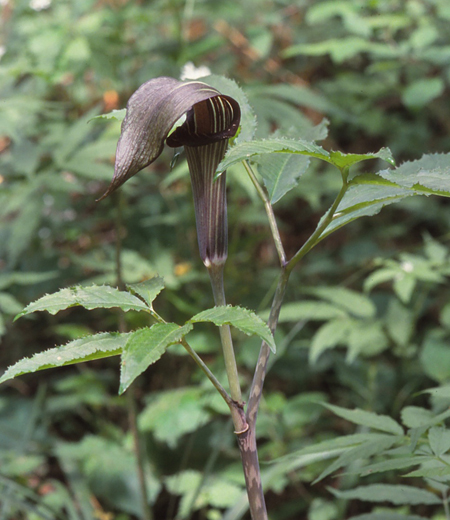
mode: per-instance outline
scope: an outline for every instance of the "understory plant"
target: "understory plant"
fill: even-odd
[[[384,206],[415,196],[450,196],[450,154],[434,154],[396,167],[390,151],[384,148],[375,153],[349,154],[327,150],[316,143],[326,137],[327,122],[306,128],[302,135],[271,135],[264,139],[255,139],[255,118],[243,92],[236,84],[224,78],[211,76],[203,80],[182,82],[168,77],[155,78],[145,83],[131,96],[126,109],[102,117],[123,118],[121,134],[117,147],[114,176],[111,184],[100,200],[110,195],[126,181],[157,159],[166,144],[174,149],[183,148],[190,172],[200,256],[209,275],[215,306],[197,313],[181,324],[167,321],[155,309],[153,303],[166,284],[160,275],[136,284],[123,284],[119,275],[117,286],[97,285],[67,287],[29,304],[17,317],[41,311],[53,314],[74,306],[81,306],[87,309],[110,308],[147,313],[149,325],[130,332],[122,325],[117,332],[104,332],[86,336],[19,361],[5,372],[0,382],[34,371],[120,355],[120,394],[126,391],[137,377],[160,358],[173,345],[181,345],[201,369],[228,406],[241,456],[252,520],[268,520],[256,440],[257,418],[270,357],[276,355],[275,332],[282,312],[285,293],[292,272],[308,253],[331,234],[360,217],[376,215]],[[296,453],[296,462],[279,464],[274,471],[287,471],[310,460],[336,459],[322,471],[319,480],[359,460],[382,456],[382,461],[350,469],[355,473],[362,475],[420,465],[411,476],[433,479],[443,498],[429,491],[405,486],[374,485],[347,491],[332,490],[334,496],[393,503],[443,505],[448,519],[447,487],[449,472],[450,435],[443,423],[449,416],[448,410],[435,415],[410,407],[402,411],[403,427],[393,418],[357,409],[351,410],[328,404],[327,408],[336,415],[365,428],[364,432],[317,444]],[[226,170],[241,163],[264,207],[279,266],[270,307],[264,318],[243,306],[227,305],[223,271],[228,257],[226,182]],[[322,161],[334,169],[340,185],[332,204],[319,220],[315,229],[295,253],[287,254],[272,206],[300,183],[311,159]],[[336,305],[350,300],[349,314],[328,311],[329,320],[314,336],[311,352],[313,362],[324,350],[346,343],[352,360],[369,344],[374,353],[388,347],[363,296],[351,299],[347,291],[327,293],[326,288],[318,287],[315,296]],[[217,325],[222,346],[227,385],[216,375],[189,342],[189,335],[196,325],[205,322]],[[233,329],[259,337],[261,345],[250,387],[243,389],[233,343]],[[372,285],[394,279],[398,286],[415,270],[414,264],[400,263],[397,273],[392,265]],[[384,162],[385,168],[368,174],[362,166],[372,160]],[[366,519],[401,518],[394,513],[375,513]],[[449,398],[448,388],[439,389],[442,399]],[[148,506],[144,489],[143,512]],[[401,492],[404,502],[396,501]]]

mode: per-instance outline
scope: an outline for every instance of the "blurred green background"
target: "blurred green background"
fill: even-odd
[[[158,161],[122,186],[120,195],[95,203],[112,178],[115,150],[121,123],[92,118],[123,106],[141,83],[164,74],[175,78],[200,66],[235,80],[246,93],[258,120],[257,135],[303,135],[310,125],[329,119],[329,135],[323,147],[360,154],[388,146],[399,163],[450,149],[450,5],[448,0],[243,0],[239,2],[208,0],[1,0],[0,7],[0,367],[91,332],[116,330],[119,317],[113,312],[70,309],[55,316],[40,313],[13,323],[13,316],[33,299],[76,283],[116,283],[116,236],[121,236],[123,279],[130,284],[160,274],[168,287],[156,302],[158,312],[169,321],[181,322],[213,304],[209,283],[198,255],[188,172],[183,160],[170,171],[173,150],[166,150]],[[331,497],[326,486],[346,488],[358,481],[351,472],[310,486],[326,463],[316,462],[270,476],[270,462],[312,443],[354,432],[355,428],[316,403],[324,401],[398,417],[402,407],[413,404],[437,412],[448,407],[450,400],[430,399],[419,391],[450,382],[449,227],[450,209],[445,199],[416,197],[385,209],[376,218],[359,220],[325,240],[294,273],[286,298],[287,306],[277,334],[278,353],[271,366],[259,419],[260,455],[268,481],[267,501],[272,520],[340,520],[371,511],[368,504]],[[0,391],[0,519],[132,520],[140,517],[139,487],[132,438],[133,400],[136,404],[137,423],[145,441],[145,466],[154,520],[182,518],[218,520],[228,508],[228,520],[242,517],[232,509],[242,500],[243,485],[238,452],[225,408],[187,356],[172,346],[168,354],[141,376],[127,396],[117,397],[119,366],[115,358],[22,377],[3,385]],[[225,288],[230,302],[263,312],[269,305],[277,271],[277,260],[263,207],[240,165],[228,171],[230,249]],[[288,255],[292,255],[312,232],[340,186],[334,170],[313,162],[298,186],[274,206]],[[222,374],[219,339],[214,328],[205,326],[188,339],[218,375]],[[236,336],[243,386],[248,390],[258,351],[258,340]],[[421,506],[413,512],[437,519],[446,518],[439,507]],[[371,477],[373,482],[405,483],[397,472]],[[126,314],[128,329],[146,325],[140,315]],[[336,312],[344,313],[348,326],[345,333],[336,329]],[[408,505],[391,514],[409,515]]]

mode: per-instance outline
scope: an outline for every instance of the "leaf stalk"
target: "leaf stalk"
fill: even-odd
[[[273,210],[272,204],[271,204],[266,192],[259,182],[253,170],[248,161],[243,161],[243,164],[247,172],[263,203],[268,219],[270,228],[281,266],[286,265],[286,256]]]

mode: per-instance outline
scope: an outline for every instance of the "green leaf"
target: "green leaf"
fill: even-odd
[[[415,312],[395,298],[390,298],[386,314],[386,328],[389,335],[394,341],[397,344],[405,348],[409,345],[410,341],[415,329]]]
[[[445,458],[447,459],[445,463],[441,461],[435,460],[428,463],[422,467],[418,469],[403,475],[404,477],[413,478],[421,477],[422,478],[436,479],[441,479],[443,478],[448,481],[450,474],[450,469],[448,456]]]
[[[235,146],[230,148],[224,159],[218,166],[218,171],[224,171],[232,165],[243,160],[246,160],[256,156],[275,153],[295,153],[321,159],[330,162],[330,154],[321,147],[305,140],[297,140],[281,138],[273,138],[264,140],[254,140],[250,142],[244,142]]]
[[[192,325],[185,325],[181,327],[173,323],[166,323],[164,324],[156,324],[149,328],[145,328],[129,334],[126,344],[123,349],[121,361],[121,373],[119,394],[123,393],[138,376],[148,368],[148,366],[157,361],[163,354],[168,346],[178,342],[192,329]]]
[[[344,287],[315,287],[311,288],[306,288],[301,291],[309,295],[313,295],[330,302],[344,309],[354,316],[364,318],[371,318],[375,316],[376,312],[376,307],[370,298],[363,294]]]
[[[382,208],[393,203],[399,202],[405,198],[422,193],[409,187],[399,186],[391,181],[384,180],[380,175],[370,174],[362,174],[352,179],[349,188],[345,194],[337,209],[331,224],[326,228],[321,236],[323,238],[332,232],[353,221],[361,217],[375,215],[380,212]]]
[[[337,450],[336,455],[339,455],[342,450],[346,450],[360,445],[365,442],[377,440],[382,438],[386,438],[386,434],[374,433],[357,433],[355,434],[343,436],[313,444],[311,445],[296,451],[279,459],[280,460],[286,460],[311,454],[327,453],[331,450]]]
[[[337,415],[353,423],[374,429],[394,434],[395,435],[403,435],[404,433],[402,428],[395,420],[388,416],[366,411],[359,409],[350,410],[337,406],[324,403],[324,406]]]
[[[143,298],[150,308],[152,307],[152,303],[157,296],[162,290],[165,286],[164,279],[158,276],[152,278],[143,282],[138,283],[134,284],[128,284],[127,289]]]
[[[406,162],[394,169],[379,171],[378,175],[389,181],[393,182],[400,186],[422,192],[424,194],[432,194],[446,196],[450,196],[450,153],[446,154],[435,154],[425,155],[416,161]]]
[[[358,54],[367,50],[367,42],[362,38],[354,36],[344,38],[324,40],[320,42],[316,43],[293,45],[282,52],[282,57],[287,58],[299,55],[320,56],[329,53],[333,61],[340,63]]]
[[[273,204],[280,200],[285,194],[297,185],[300,177],[307,169],[309,165],[309,158],[302,156],[290,154],[284,154],[273,154],[261,156],[257,159],[258,165],[258,170],[262,177],[268,191],[270,202]]]
[[[207,422],[211,416],[201,399],[204,393],[204,389],[197,387],[186,387],[157,393],[158,394],[152,396],[150,403],[146,406],[139,416],[139,426],[142,431],[151,431],[157,440],[166,443],[173,449],[176,445],[178,440],[185,434],[195,431]]]
[[[389,342],[384,331],[382,323],[378,320],[373,321],[369,320],[359,321],[361,320],[353,320],[352,326],[349,332],[348,345],[347,362],[351,363],[358,355],[369,356],[373,356],[378,354],[383,351],[389,346]]]
[[[142,302],[142,300],[128,293],[109,286],[101,286],[93,285],[89,287],[76,286],[60,290],[56,293],[46,295],[30,304],[20,313],[16,317],[16,319],[22,316],[38,311],[46,311],[51,314],[55,314],[60,311],[75,306],[81,306],[89,310],[97,308],[108,308],[117,307],[125,311],[133,310],[138,311],[149,311],[148,306]]]
[[[400,274],[398,268],[381,268],[374,271],[368,276],[364,282],[364,291],[369,292],[376,286],[395,279]]]
[[[126,113],[126,109],[122,109],[117,109],[113,110],[110,112],[105,114],[101,114],[94,117],[89,120],[90,121],[94,120],[99,119],[109,120],[114,119],[118,121],[122,121],[125,117]]]
[[[406,87],[403,93],[403,102],[406,106],[418,109],[423,107],[442,94],[445,88],[445,83],[443,79],[439,77],[432,78],[424,78],[416,80]]]
[[[335,318],[344,318],[349,315],[341,308],[335,305],[324,302],[312,301],[301,301],[284,304],[281,309],[279,319],[279,323],[303,321],[323,321]],[[261,315],[265,320],[269,315],[269,311],[264,311]]]
[[[432,451],[439,458],[450,450],[450,431],[443,427],[431,427],[428,433],[428,437]]]
[[[13,315],[17,314],[21,310],[23,306],[18,300],[8,293],[4,292],[0,292],[0,311],[6,313],[4,314]]]
[[[404,515],[400,513],[394,513],[396,512],[391,513],[384,511],[381,513],[369,513],[351,517],[347,520],[429,520],[426,518],[421,516],[413,515]]]
[[[356,461],[366,460],[375,455],[381,454],[393,446],[399,439],[394,436],[388,435],[383,435],[376,439],[367,441],[358,446],[349,449],[339,456],[337,460],[334,461],[323,470],[321,474],[315,479],[314,484],[322,480],[329,475],[341,468],[352,464]]]
[[[110,333],[101,333],[96,335],[90,336],[72,341],[65,345],[50,349],[46,351],[36,354],[30,358],[24,358],[6,370],[6,371],[0,379],[0,383],[23,374],[37,372],[35,371],[68,365],[112,356],[119,355],[127,342],[128,334]]]
[[[342,169],[353,165],[360,162],[373,159],[380,159],[387,162],[393,166],[395,165],[395,161],[390,150],[387,148],[381,148],[378,152],[374,153],[362,154],[345,154],[341,152],[337,151],[331,151],[330,156],[331,162],[339,168]]]
[[[431,394],[431,396],[439,398],[448,399],[450,399],[450,385],[444,385],[444,386],[432,388],[430,389],[424,390],[423,393],[427,393]]]
[[[436,495],[426,490],[411,486],[401,485],[375,484],[365,486],[361,486],[351,490],[340,491],[330,488],[328,488],[332,494],[339,498],[348,500],[355,499],[373,502],[389,502],[395,504],[403,505],[407,504],[414,505],[420,504],[437,505],[441,503],[441,499]]]
[[[351,328],[352,321],[348,319],[337,318],[329,321],[320,327],[312,339],[309,355],[309,360],[313,365],[325,350],[333,348],[339,345],[345,344],[348,337],[348,333]]]
[[[450,417],[450,410],[447,410],[437,415],[427,409],[415,406],[407,406],[401,410],[401,418],[404,425],[409,428],[426,428],[440,424],[445,420]]]
[[[337,39],[334,38],[314,43],[294,45],[283,51],[281,55],[285,58],[300,55],[320,56],[326,54],[330,54],[331,59],[337,63],[341,63],[363,52],[370,54],[378,58],[386,58],[390,59],[400,57],[404,52],[401,46],[395,46],[385,43],[374,42],[357,36],[350,36]]]
[[[269,328],[261,318],[251,311],[240,307],[228,306],[219,306],[199,313],[189,320],[189,323],[207,322],[211,322],[218,326],[225,325],[231,325],[248,335],[258,335],[270,348],[275,354],[276,348],[273,336]]]
[[[0,290],[4,289],[14,284],[23,285],[32,285],[47,281],[56,278],[60,273],[57,271],[41,272],[43,273],[35,272],[21,272],[17,271],[19,272],[15,272],[4,274],[0,274]]]
[[[409,428],[415,428],[426,427],[430,425],[434,417],[433,413],[431,411],[421,407],[413,406],[408,406],[402,409],[401,414],[402,423]]]
[[[371,475],[375,473],[402,469],[413,466],[418,465],[426,461],[431,459],[430,457],[414,456],[407,457],[398,457],[394,459],[386,460],[381,462],[368,465],[364,467],[357,471],[358,475],[365,476]]]
[[[329,113],[338,114],[344,117],[345,112],[334,105],[329,96],[324,95],[304,85],[294,84],[284,82],[275,84],[254,84],[248,87],[247,90],[253,104],[258,99],[271,110],[272,100],[280,100],[290,105],[291,113],[293,106],[302,106],[307,108],[311,108],[320,113]],[[314,140],[324,139],[327,134],[323,135],[315,136]],[[300,137],[305,138],[302,134]]]
[[[420,360],[425,374],[434,380],[443,383],[448,381],[450,377],[450,351],[448,347],[448,339],[446,335],[442,335],[437,332],[431,332],[426,336],[420,356]]]

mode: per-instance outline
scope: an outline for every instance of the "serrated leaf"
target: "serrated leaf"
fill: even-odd
[[[324,403],[324,406],[337,415],[353,423],[396,435],[403,435],[404,433],[402,428],[395,420],[388,416],[366,411],[359,409],[352,410],[333,405],[327,404]]]
[[[270,202],[273,204],[280,200],[285,194],[296,186],[302,174],[307,170],[310,161],[308,157],[290,154],[272,154],[265,155],[257,159],[258,165],[258,170],[264,181],[269,195]]]
[[[23,374],[32,373],[40,370],[68,365],[118,355],[122,352],[127,340],[128,334],[110,333],[102,333],[75,340],[64,345],[41,352],[36,354],[30,358],[24,358],[9,368],[7,370],[0,379],[0,383]]]
[[[422,193],[409,187],[400,186],[375,174],[362,174],[352,179],[349,187],[338,207],[331,223],[324,231],[320,238],[322,238],[328,235],[332,232],[357,219],[366,216],[372,216],[380,212],[382,208],[388,205],[399,202],[405,198]]]
[[[362,154],[345,154],[341,152],[337,151],[331,151],[330,156],[331,162],[339,168],[341,169],[347,167],[349,167],[357,163],[368,160],[375,159],[380,159],[387,162],[392,165],[395,166],[395,161],[390,150],[387,148],[381,148],[378,152],[374,153]]]
[[[250,310],[234,306],[219,306],[202,312],[189,319],[189,323],[207,322],[211,322],[218,326],[225,325],[231,325],[248,335],[257,335],[267,344],[274,353],[276,352],[276,347],[272,333],[266,323],[258,316]]]
[[[17,315],[15,319],[33,312],[40,311],[46,311],[51,314],[55,314],[60,311],[75,306],[81,306],[89,310],[97,308],[108,308],[117,307],[125,311],[133,310],[138,311],[149,311],[147,305],[140,299],[127,292],[108,286],[100,286],[95,285],[88,287],[77,286],[60,290],[56,293],[46,295],[27,306],[22,312]]]
[[[425,194],[433,194],[445,196],[450,196],[450,154],[432,154],[426,155],[415,161],[407,162],[392,170],[381,170],[378,175],[389,181],[410,189],[421,190]]]
[[[218,171],[224,171],[232,165],[243,160],[251,159],[253,157],[266,154],[279,153],[294,153],[314,157],[330,162],[330,154],[323,148],[311,142],[303,140],[297,140],[281,138],[272,138],[274,139],[254,140],[250,142],[244,142],[229,149],[228,153],[218,167]]]
[[[403,485],[373,484],[366,486],[361,486],[354,489],[343,491],[328,488],[331,493],[337,497],[348,500],[355,499],[373,502],[389,502],[395,504],[403,505],[408,504],[412,505],[423,504],[436,505],[441,503],[441,499],[436,495],[426,490],[411,486]]]
[[[164,289],[165,285],[164,278],[157,276],[143,282],[138,283],[134,284],[128,284],[127,287],[128,290],[141,296],[151,309],[152,303],[159,293]]]
[[[162,356],[168,346],[172,344],[177,343],[192,329],[192,325],[188,324],[181,327],[173,323],[158,324],[158,323],[149,328],[144,328],[129,334],[122,353],[121,366],[120,386],[119,393],[123,393],[137,377]]]

